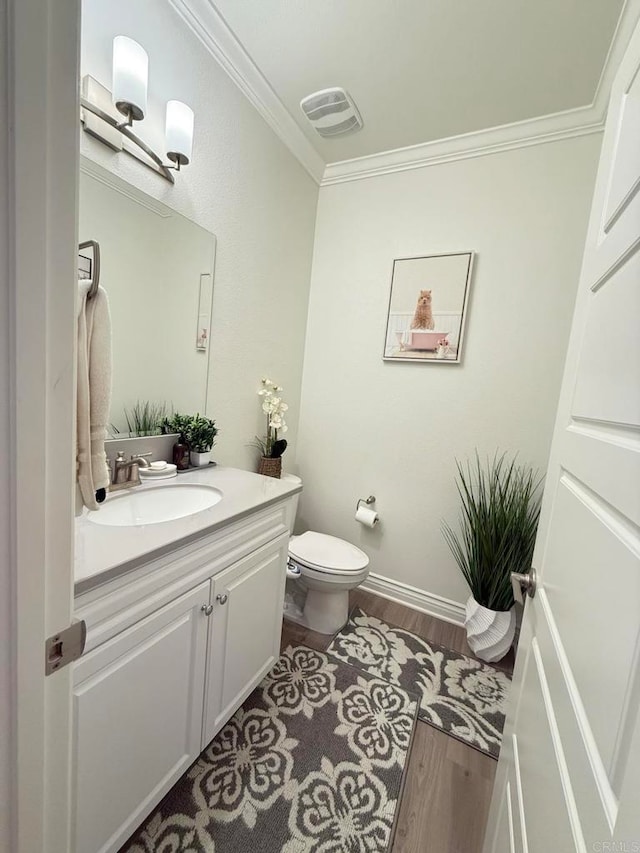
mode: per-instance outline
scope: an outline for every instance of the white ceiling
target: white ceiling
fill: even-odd
[[[624,1],[620,0],[215,0],[216,8],[325,163],[355,158],[568,110],[592,103]],[[316,90],[337,85],[348,89],[358,105],[366,125],[361,132],[336,139],[320,139],[298,108],[300,99]]]

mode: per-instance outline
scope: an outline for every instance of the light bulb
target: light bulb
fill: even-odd
[[[112,96],[113,102],[118,110],[132,120],[138,121],[143,119],[147,108],[148,64],[148,56],[144,49],[135,41],[125,36],[117,36],[113,43],[113,75]]]

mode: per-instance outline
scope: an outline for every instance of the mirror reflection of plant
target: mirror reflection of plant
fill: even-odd
[[[510,577],[511,572],[527,572],[531,565],[540,512],[541,480],[531,468],[516,465],[515,459],[507,460],[506,454],[497,455],[483,468],[477,450],[474,463],[467,461],[466,467],[456,460],[459,481],[455,484],[462,504],[459,535],[446,521],[442,523],[443,534],[476,602],[493,611],[508,611],[514,603]]]
[[[158,403],[154,403],[150,401],[142,401],[138,400],[133,406],[130,412],[125,406],[124,413],[128,430],[132,437],[159,435],[162,431],[163,425],[166,419],[166,412],[167,406],[166,402]]]
[[[204,453],[210,451],[215,444],[215,438],[219,431],[215,425],[215,421],[199,414],[194,415],[196,416],[191,416],[183,432],[186,441],[189,446],[190,450],[196,453]]]
[[[257,393],[262,399],[262,410],[266,417],[266,433],[264,437],[256,436],[255,445],[264,457],[273,457],[275,451],[280,457],[286,448],[286,440],[278,438],[278,431],[282,434],[289,430],[283,414],[288,410],[288,406],[279,394],[284,389],[266,377],[261,380],[262,386]]]

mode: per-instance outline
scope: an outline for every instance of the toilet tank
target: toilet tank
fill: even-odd
[[[289,524],[290,534],[293,534],[299,499],[299,493],[293,496],[291,506],[292,507],[289,520]],[[292,474],[283,474],[280,479],[293,485],[302,485],[302,479]]]

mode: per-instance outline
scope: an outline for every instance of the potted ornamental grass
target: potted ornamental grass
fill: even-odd
[[[282,456],[287,446],[287,440],[281,437],[288,429],[284,415],[288,408],[281,395],[283,388],[267,378],[263,378],[258,394],[262,399],[262,412],[266,419],[266,431],[263,437],[256,436],[255,445],[261,451],[258,473],[280,479],[282,468]]]
[[[540,512],[541,480],[531,468],[516,464],[516,459],[508,459],[506,454],[496,455],[483,466],[476,451],[475,460],[464,465],[456,460],[458,475],[456,484],[461,503],[458,532],[445,521],[442,526],[444,536],[471,592],[465,608],[465,625],[469,647],[478,658],[490,662],[498,661],[509,651],[515,635],[516,619],[511,577],[512,572],[526,573],[530,570]]]
[[[197,414],[185,420],[181,431],[189,447],[191,465],[199,468],[210,464],[211,458],[211,451],[215,443],[215,437],[219,433],[214,421],[204,416]]]

